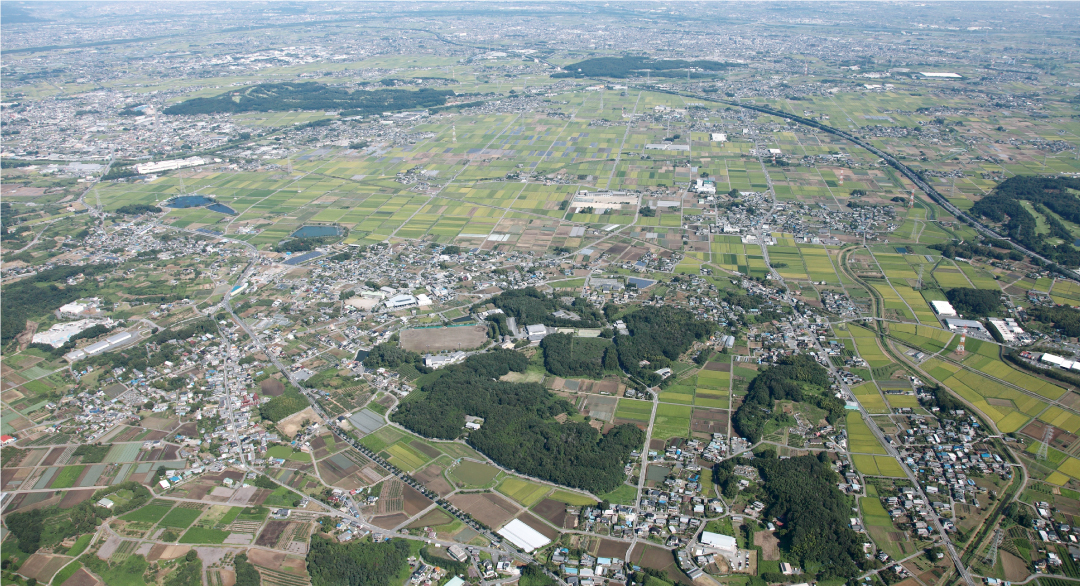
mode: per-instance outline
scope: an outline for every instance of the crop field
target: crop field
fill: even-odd
[[[937,359],[930,359],[922,365],[923,370],[971,403],[993,421],[1001,432],[1014,432],[1020,429],[1033,417],[1039,414],[1047,407],[1046,403],[974,372],[964,370],[957,366]]]
[[[1080,416],[1066,411],[1056,406],[1051,406],[1037,418],[1057,428],[1076,434],[1080,433]]]
[[[874,382],[866,382],[851,389],[859,402],[871,413],[890,413],[889,408]]]
[[[173,509],[160,521],[159,526],[186,529],[202,514],[202,510],[198,509],[191,509],[178,507]]]
[[[185,532],[179,539],[179,543],[198,544],[222,544],[228,536],[230,532],[221,530],[199,527],[193,527]]]
[[[928,353],[937,353],[946,348],[954,335],[950,332],[933,327],[913,324],[894,324],[889,324],[889,334],[904,341],[913,347]]]
[[[869,330],[859,327],[849,327],[848,330],[851,334],[854,340],[859,356],[865,360],[872,369],[891,364],[892,360],[885,354],[878,344],[876,335]]]
[[[847,415],[847,427],[849,451],[867,454],[877,454],[886,455],[887,452],[870,430],[866,423],[863,420],[859,412],[849,411]]]
[[[120,517],[122,520],[152,524],[156,523],[162,519],[171,509],[171,505],[159,505],[149,504],[126,514]]]
[[[537,484],[515,477],[508,476],[501,481],[497,487],[498,491],[508,496],[515,501],[526,507],[530,507],[542,500],[547,493],[552,489],[548,486]]]
[[[675,437],[685,437],[689,436],[690,421],[692,413],[692,407],[688,406],[661,403],[657,405],[656,416],[654,421],[652,437],[658,439],[667,439]]]
[[[432,459],[424,455],[407,444],[403,442],[398,442],[384,449],[384,451],[390,455],[388,461],[404,471],[411,473],[424,465]]]
[[[858,454],[852,454],[852,460],[859,472],[865,475],[902,478],[906,476],[900,464],[893,458],[889,456],[877,456]]]
[[[859,501],[865,527],[875,543],[891,556],[899,559],[914,550],[914,544],[909,539],[904,532],[897,531],[890,517],[879,500],[875,497],[862,497]]]
[[[623,419],[645,423],[647,423],[652,415],[653,406],[652,402],[629,399],[620,399],[615,412],[615,417],[619,419]]]
[[[63,467],[55,476],[50,488],[69,488],[74,486],[85,466],[77,465]]]
[[[561,489],[557,489],[546,498],[571,505],[581,506],[588,505],[596,505],[595,499],[586,495],[576,493]]]

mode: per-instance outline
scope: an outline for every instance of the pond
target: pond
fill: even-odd
[[[207,207],[208,210],[229,215],[237,215],[236,211],[230,207],[219,203],[215,203]]]
[[[360,350],[359,349],[356,355],[355,360],[361,362],[368,356],[370,352],[366,350]]]
[[[340,228],[333,226],[303,226],[291,235],[293,238],[311,238],[320,237],[337,236],[341,234]]]
[[[203,196],[177,196],[163,204],[166,207],[178,209],[183,209],[204,206],[210,204],[216,204],[216,201],[210,198]]]

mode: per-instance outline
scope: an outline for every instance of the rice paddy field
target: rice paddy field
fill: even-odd
[[[549,486],[538,484],[512,476],[506,476],[499,484],[496,488],[497,491],[509,497],[515,501],[526,507],[530,507],[534,505],[544,498],[551,490]]]
[[[889,456],[876,456],[860,454],[852,454],[852,460],[859,472],[864,475],[900,478],[906,477],[902,467],[896,459]]]
[[[870,430],[870,429],[857,411],[849,411],[847,415],[847,423],[848,445],[849,451],[854,453],[887,455],[887,452]]]
[[[889,413],[890,409],[886,404],[885,399],[879,390],[876,384],[872,382],[866,382],[851,389],[859,403],[863,405],[869,413]]]

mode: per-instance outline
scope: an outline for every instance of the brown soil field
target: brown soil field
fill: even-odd
[[[1062,396],[1058,401],[1071,408],[1076,409],[1080,408],[1080,395],[1075,392],[1069,392]]]
[[[440,456],[441,452],[435,448],[420,441],[415,441],[409,444],[410,447],[424,454],[431,458],[436,458]]]
[[[409,517],[403,513],[395,513],[395,514],[380,516],[372,518],[371,523],[374,525],[384,529],[392,529],[407,521]]]
[[[559,532],[531,514],[526,512],[517,518],[549,539],[555,540],[559,537]]]
[[[1055,427],[1053,433],[1051,441],[1051,445],[1056,448],[1064,450],[1073,444],[1078,439],[1077,436],[1063,430]],[[1036,419],[1022,429],[1021,433],[1041,442],[1044,436],[1046,424]]]
[[[175,432],[176,433],[190,438],[198,435],[198,428],[195,422],[189,422],[181,425]]]
[[[171,418],[155,417],[146,417],[141,422],[144,428],[162,431],[170,431],[177,427],[179,423],[179,419],[176,417]]]
[[[481,523],[492,528],[499,528],[513,518],[520,510],[516,505],[497,495],[489,493],[481,494],[461,494],[450,497],[449,501],[463,511],[471,515]]]
[[[730,363],[718,362],[707,362],[704,367],[705,370],[724,372],[731,372],[731,367]]]
[[[759,531],[754,533],[754,544],[762,547],[762,556],[764,560],[780,560],[779,549],[779,541],[773,532],[765,531]]]
[[[146,436],[143,441],[154,441],[164,439],[168,435],[167,431],[157,430],[151,430]]]
[[[52,449],[48,455],[44,458],[40,464],[42,466],[50,466],[54,464],[58,460],[65,450],[66,448],[61,447],[57,447]]]
[[[60,586],[97,586],[102,583],[85,569],[81,568]]]
[[[40,493],[20,493],[15,496],[4,513],[8,513],[16,510],[23,512],[43,508],[59,503],[62,497],[58,496],[50,496],[54,493],[45,492]]]
[[[409,528],[415,528],[432,527],[446,524],[452,522],[452,517],[438,508],[427,513],[409,525]]]
[[[413,477],[420,482],[427,488],[435,492],[441,496],[445,496],[454,490],[442,475],[444,468],[439,465],[432,465],[425,468],[420,472],[414,474]]]
[[[256,540],[255,545],[273,548],[284,531],[289,524],[287,521],[268,521]]]
[[[185,545],[173,545],[155,544],[151,549],[147,557],[147,561],[168,560],[176,559],[185,555],[191,550],[191,546]]]
[[[235,571],[223,569],[212,569],[208,571],[208,577],[207,582],[210,584],[216,584],[220,583],[221,586],[234,586],[236,582],[236,578]],[[212,579],[211,576],[216,572],[216,579]]]
[[[268,489],[257,489],[255,493],[248,502],[248,506],[258,506],[263,504],[272,491]]]
[[[714,433],[727,433],[727,426],[728,414],[727,410],[707,408],[694,407],[691,422],[691,431],[711,434]]]
[[[278,396],[284,393],[285,388],[283,383],[278,379],[271,377],[260,382],[260,389],[263,394],[271,397]]]
[[[59,505],[60,508],[69,508],[90,499],[96,491],[93,489],[86,489],[82,490],[72,490],[65,492],[64,496]]]
[[[656,439],[650,439],[649,450],[663,450],[666,448],[666,444],[664,440]]]
[[[574,519],[566,514],[566,504],[549,499],[545,499],[533,507],[534,513],[556,526],[564,528],[572,528],[567,525],[567,521]]]
[[[1006,551],[999,550],[1001,560],[1005,578],[1007,580],[1015,582],[1025,580],[1030,574],[1027,566],[1022,559]]]
[[[404,501],[404,509],[406,514],[410,517],[419,513],[432,504],[432,501],[411,486],[405,485],[403,493]]]
[[[688,577],[680,571],[675,563],[675,559],[672,552],[655,546],[638,543],[631,552],[629,561],[642,567],[665,571],[670,581],[686,585],[692,584]]]
[[[628,545],[627,543],[606,539],[600,539],[599,546],[597,552],[597,557],[611,557],[623,559],[627,555]]]
[[[272,552],[253,548],[248,550],[247,554],[250,563],[272,570],[280,570],[282,564],[286,558],[286,554],[279,552]]]
[[[319,417],[311,407],[307,407],[299,412],[283,419],[276,425],[284,437],[294,437],[298,430],[299,431],[304,420],[315,422],[319,421]]]
[[[46,554],[39,554],[35,553],[26,559],[26,560],[19,568],[19,573],[28,578],[34,578],[39,582],[44,584],[49,582],[56,573],[73,558],[66,556]]]
[[[400,332],[400,345],[406,350],[423,353],[474,348],[483,344],[487,339],[487,329],[485,325],[404,330]]]

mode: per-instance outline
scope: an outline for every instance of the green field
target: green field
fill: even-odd
[[[878,456],[859,454],[852,454],[852,460],[859,472],[865,475],[904,478],[906,476],[900,464],[893,458],[889,456]]]
[[[485,486],[491,482],[499,472],[499,469],[490,465],[467,460],[463,460],[452,469],[450,476],[466,487],[480,487]]]
[[[652,413],[653,406],[652,402],[629,399],[619,399],[615,414],[616,418],[648,423]]]
[[[49,488],[69,488],[74,486],[85,466],[76,465],[66,466],[58,472]]]
[[[200,509],[190,509],[177,507],[168,512],[161,520],[159,524],[160,527],[168,527],[186,529],[204,512]]]
[[[179,543],[196,544],[219,544],[223,543],[230,533],[225,531],[200,527],[193,527],[185,532],[179,539]]]
[[[156,505],[150,504],[130,512],[120,517],[120,520],[153,524],[161,520],[170,511],[172,507],[168,505]]]
[[[689,406],[662,403],[657,405],[656,416],[653,425],[652,438],[667,439],[675,437],[687,437],[689,433],[690,421],[693,407]]]
[[[294,461],[308,462],[312,459],[308,453],[300,451],[294,451],[290,446],[282,445],[276,445],[267,449],[267,457],[279,458]]]

